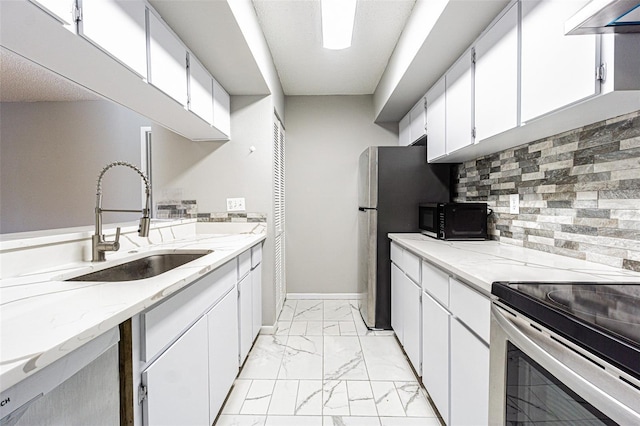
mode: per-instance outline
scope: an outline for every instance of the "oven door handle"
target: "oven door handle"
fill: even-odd
[[[526,326],[532,330],[523,331],[520,325],[504,316],[511,314],[505,313],[493,302],[491,309],[491,315],[510,341],[570,389],[577,393],[588,402],[613,420],[621,424],[640,424],[640,413],[636,412],[603,390],[613,388],[625,390],[622,386],[628,386],[570,349],[563,346],[559,343],[543,336],[535,336],[540,333],[527,323]],[[628,392],[623,395],[626,401],[637,401],[638,393],[629,386]]]

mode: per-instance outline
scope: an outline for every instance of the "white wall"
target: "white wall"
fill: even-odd
[[[357,175],[359,154],[368,146],[398,145],[397,125],[392,129],[386,129],[374,123],[373,96],[296,96],[286,98],[286,256],[287,292],[292,293],[357,293]]]
[[[272,131],[274,107],[271,96],[262,97],[252,96],[232,96],[231,101],[231,128],[232,140],[226,143],[214,142],[192,142],[159,126],[153,126],[153,157],[156,201],[160,201],[163,192],[182,192],[184,199],[196,199],[199,212],[226,212],[226,198],[246,197],[246,211],[268,213],[268,232],[263,253],[263,324],[272,326],[275,322],[275,304],[273,282],[273,166],[273,152]],[[256,148],[255,152],[250,151],[251,145]]]
[[[125,108],[107,101],[0,103],[0,232],[5,233],[89,225],[93,224],[97,175],[108,162],[119,160],[141,165],[140,127],[150,125],[149,120]],[[103,207],[118,208],[141,208],[141,180],[131,169],[117,168],[107,172],[103,181]],[[135,214],[105,214],[104,223],[135,220]]]

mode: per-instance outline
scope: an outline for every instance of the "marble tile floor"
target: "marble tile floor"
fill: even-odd
[[[344,300],[287,300],[279,318],[275,335],[259,335],[215,424],[222,426],[440,426],[440,421],[430,405],[392,331],[371,331],[366,328],[358,311],[356,302]]]

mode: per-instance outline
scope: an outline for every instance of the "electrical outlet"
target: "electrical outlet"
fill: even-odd
[[[231,212],[244,211],[245,211],[245,198],[243,197],[241,198],[228,198],[226,199],[227,203],[227,211]]]
[[[509,213],[512,214],[519,214],[519,194],[511,194],[509,197]]]

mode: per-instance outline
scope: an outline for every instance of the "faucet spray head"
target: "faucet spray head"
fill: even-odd
[[[141,216],[139,224],[138,233],[140,237],[148,237],[149,234],[150,224],[151,219],[146,215],[142,217]]]

